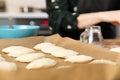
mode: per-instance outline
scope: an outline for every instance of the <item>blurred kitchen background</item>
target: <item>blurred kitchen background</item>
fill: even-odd
[[[51,30],[49,29],[48,20],[48,16],[46,12],[46,4],[45,0],[33,0],[35,1],[31,0],[0,0],[0,25],[8,25],[10,23],[14,24],[29,25],[27,24],[33,25],[37,25],[41,26],[40,32],[39,35],[49,35],[51,34]]]
[[[51,30],[49,29],[48,20],[48,16],[46,12],[46,4],[45,0],[0,0],[0,25],[8,25],[9,23],[16,24],[21,24],[25,25],[23,24],[37,25],[41,26],[41,29],[39,35],[49,35],[51,34]],[[120,36],[120,27],[117,27],[117,36]]]

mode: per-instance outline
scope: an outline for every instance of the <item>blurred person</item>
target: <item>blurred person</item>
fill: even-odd
[[[114,12],[114,10],[119,10],[120,8],[119,4],[120,0],[88,0],[46,0],[47,6],[47,12],[49,16],[49,24],[52,28],[53,35],[54,34],[59,33],[61,36],[66,37],[64,36],[70,37],[74,39],[79,39],[80,34],[84,31],[83,29],[79,29],[79,28],[83,28],[88,27],[93,25],[97,25],[101,26],[102,32],[104,38],[115,38],[116,36],[116,28],[110,23],[116,24],[116,20],[117,21],[115,17],[112,16],[116,15],[117,18],[117,15],[115,14],[119,13],[119,11]],[[110,13],[108,12],[111,11]],[[118,15],[119,17],[119,14]],[[119,21],[118,22],[119,24]]]

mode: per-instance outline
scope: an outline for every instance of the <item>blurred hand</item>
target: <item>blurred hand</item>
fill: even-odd
[[[112,11],[98,12],[92,13],[80,14],[80,17],[79,15],[77,19],[78,21],[78,27],[80,28],[84,28],[89,27],[93,25],[97,24],[101,22],[106,22],[111,23],[117,26],[120,25],[120,10],[116,10],[118,11]]]
[[[101,12],[101,16],[103,20],[103,22],[108,22],[113,24],[117,26],[120,25],[120,10],[115,10],[117,11],[113,11]]]

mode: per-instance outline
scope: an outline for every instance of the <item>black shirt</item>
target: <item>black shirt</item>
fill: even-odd
[[[120,0],[78,0],[78,10],[79,14],[84,13],[96,12],[103,11],[104,11],[119,10],[120,8],[120,4],[119,6]],[[102,29],[102,33],[104,38],[115,38],[116,36],[116,27],[109,23],[100,23],[96,25],[100,25]]]
[[[46,0],[47,2],[47,12],[49,15],[49,24],[52,28],[53,34],[58,33],[62,36],[64,37],[65,36],[70,37],[74,39],[79,39],[80,34],[83,30],[78,29],[77,26],[77,22],[76,18],[82,13],[86,13],[102,11],[116,10],[120,9],[120,8],[119,4],[120,0]],[[115,27],[109,23],[101,23],[96,25],[100,25],[102,29],[102,33],[104,38],[115,38],[116,34]]]

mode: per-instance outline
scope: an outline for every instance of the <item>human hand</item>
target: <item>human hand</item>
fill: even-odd
[[[92,13],[80,14],[77,19],[78,23],[78,28],[84,28],[89,27],[96,24],[101,22],[101,19],[99,15],[98,16],[99,13],[100,12],[96,13]]]
[[[101,22],[106,22],[111,23],[118,26],[119,24],[120,26],[120,10],[116,10],[118,11],[110,11],[100,12],[92,13],[80,14],[80,17],[79,15],[77,19],[78,21],[78,27],[80,28],[84,28],[89,27],[93,25],[97,24]]]
[[[115,10],[117,11],[111,11],[101,12],[100,14],[103,22],[113,23],[111,24],[118,26],[120,25],[120,10]]]

